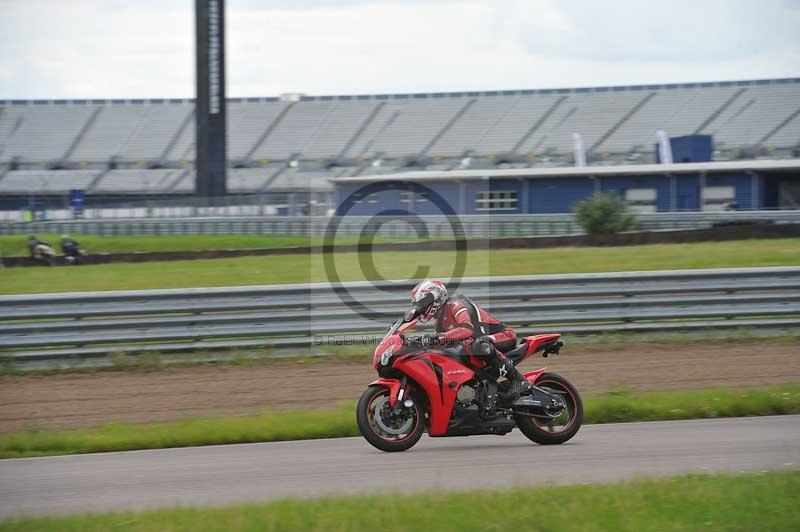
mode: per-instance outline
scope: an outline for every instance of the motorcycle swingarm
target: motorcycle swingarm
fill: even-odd
[[[563,409],[557,414],[551,414],[546,411],[546,407],[556,401],[563,406],[563,400],[557,394],[553,394],[542,389],[536,386],[532,386],[532,393],[515,399],[511,404],[509,410],[517,414],[546,419],[551,419],[559,417],[563,413]]]

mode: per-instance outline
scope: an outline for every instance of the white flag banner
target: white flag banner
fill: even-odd
[[[584,147],[582,137],[579,133],[573,133],[572,136],[573,140],[574,152],[574,156],[575,166],[581,167],[586,166],[586,159]]]
[[[664,130],[657,130],[656,135],[658,140],[659,150],[659,157],[661,164],[673,164],[673,158],[670,140],[667,134]]]

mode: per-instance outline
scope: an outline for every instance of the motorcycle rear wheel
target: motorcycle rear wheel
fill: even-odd
[[[564,443],[574,437],[580,428],[583,420],[583,407],[581,398],[576,388],[564,378],[554,373],[543,373],[534,384],[550,392],[560,395],[566,404],[565,413],[553,420],[547,420],[520,414],[515,414],[515,420],[519,428],[524,435],[536,443],[544,445],[552,445]]]
[[[358,403],[356,415],[357,425],[362,436],[372,445],[378,449],[388,452],[397,452],[409,449],[418,442],[424,432],[425,426],[423,410],[418,401],[413,401],[413,406],[409,408],[401,407],[400,414],[395,414],[392,408],[388,405],[389,391],[385,386],[372,385],[362,395]]]

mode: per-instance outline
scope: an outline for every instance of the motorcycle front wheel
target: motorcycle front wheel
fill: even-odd
[[[550,393],[559,395],[564,402],[565,408],[561,415],[552,419],[537,418],[521,414],[515,414],[515,420],[522,433],[531,440],[541,445],[551,445],[564,443],[574,437],[580,428],[583,420],[583,407],[581,398],[576,388],[564,378],[554,373],[543,373],[534,384]]]
[[[413,405],[409,408],[401,405],[398,410],[389,406],[389,390],[383,386],[374,385],[369,387],[362,395],[358,403],[356,415],[357,425],[362,436],[373,446],[383,451],[390,452],[404,451],[416,444],[422,435],[425,427],[423,410],[418,401],[413,401]]]

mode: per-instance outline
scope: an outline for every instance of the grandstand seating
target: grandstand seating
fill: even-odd
[[[162,192],[181,193],[190,193],[194,192],[195,182],[195,175],[194,171],[186,172],[186,173],[167,190]],[[236,171],[232,169],[228,171],[227,178],[230,182],[232,178],[232,173]]]
[[[249,168],[240,168],[228,170],[227,179],[228,190],[232,192],[252,192],[261,190],[280,172],[286,168],[282,165],[275,164],[263,167]],[[193,181],[189,181],[189,185],[193,185]],[[195,177],[192,174],[191,179]]]
[[[96,108],[101,110],[94,122],[79,141],[72,155],[73,159],[79,161],[104,161],[121,153],[136,126],[139,122],[149,106],[139,105],[109,105]]]
[[[182,169],[115,169],[103,174],[91,190],[96,193],[112,194],[139,193],[150,194],[163,192],[169,190],[170,186],[178,177],[182,173]]]
[[[38,170],[17,170],[8,172],[0,181],[0,193],[13,194],[20,194],[65,193],[72,189],[86,189],[101,172],[97,170],[50,170],[40,169]]]
[[[254,159],[288,159],[295,153],[303,151],[307,144],[318,132],[333,103],[325,101],[311,101],[293,105],[286,113],[283,118],[256,149],[253,154]]]
[[[429,142],[435,139],[438,133],[444,131],[450,122],[468,102],[465,98],[446,98],[440,99],[402,100],[389,103],[382,109],[382,114],[391,116],[387,121],[387,127],[381,129],[371,141],[367,156],[382,154],[411,157],[425,152]]]
[[[360,129],[369,119],[378,106],[377,102],[363,101],[352,101],[348,102],[337,102],[324,117],[323,122],[301,151],[307,158],[335,158],[341,155],[350,139],[356,135]]]
[[[265,102],[263,103],[233,103],[228,105],[227,113],[228,125],[228,152],[230,160],[242,160],[248,158],[261,137],[287,107],[288,103],[280,102]],[[193,147],[189,157],[185,158],[193,158],[194,154]],[[195,134],[192,130],[192,139]]]
[[[482,98],[470,98],[470,104],[459,118],[431,147],[429,152],[444,157],[456,157],[468,151],[481,151],[485,153],[493,153],[497,151],[488,146],[481,150],[481,144],[486,134],[496,124],[505,117],[515,101],[515,97],[505,96],[495,96]]]
[[[800,124],[797,120],[798,111],[800,111],[800,95],[797,85],[780,85],[774,86],[754,87],[743,92],[737,101],[699,133],[712,134],[717,145],[734,146],[752,146],[763,145],[775,147],[796,147],[800,142]],[[791,126],[787,124],[775,131],[786,120],[795,114]]]
[[[19,157],[22,161],[36,163],[63,158],[83,127],[97,108],[93,106],[44,106],[32,105],[21,113],[17,107],[8,119],[14,123],[7,126],[10,131],[3,153],[3,158],[7,159],[6,155]],[[0,119],[5,120],[5,112]]]
[[[535,167],[571,164],[574,133],[580,133],[591,164],[626,164],[652,162],[656,130],[663,129],[670,135],[713,134],[717,158],[796,155],[800,145],[800,79],[670,85],[438,94],[302,97],[298,102],[273,98],[231,99],[228,104],[228,154],[233,166],[228,174],[230,191],[288,190],[293,182],[322,187],[330,177],[423,168],[446,169],[461,167],[463,157],[470,157],[471,167]],[[52,183],[54,192],[91,185],[90,193],[190,192],[193,185],[194,121],[192,100],[0,101],[0,164],[12,169],[0,175],[0,193],[30,192],[20,180],[29,179],[33,188]],[[289,167],[290,160],[304,163],[299,167]]]
[[[168,147],[173,138],[178,134],[181,126],[193,110],[189,105],[166,105],[160,106],[150,105],[132,129],[130,136],[118,154],[119,158],[123,160],[160,160],[164,152]]]

